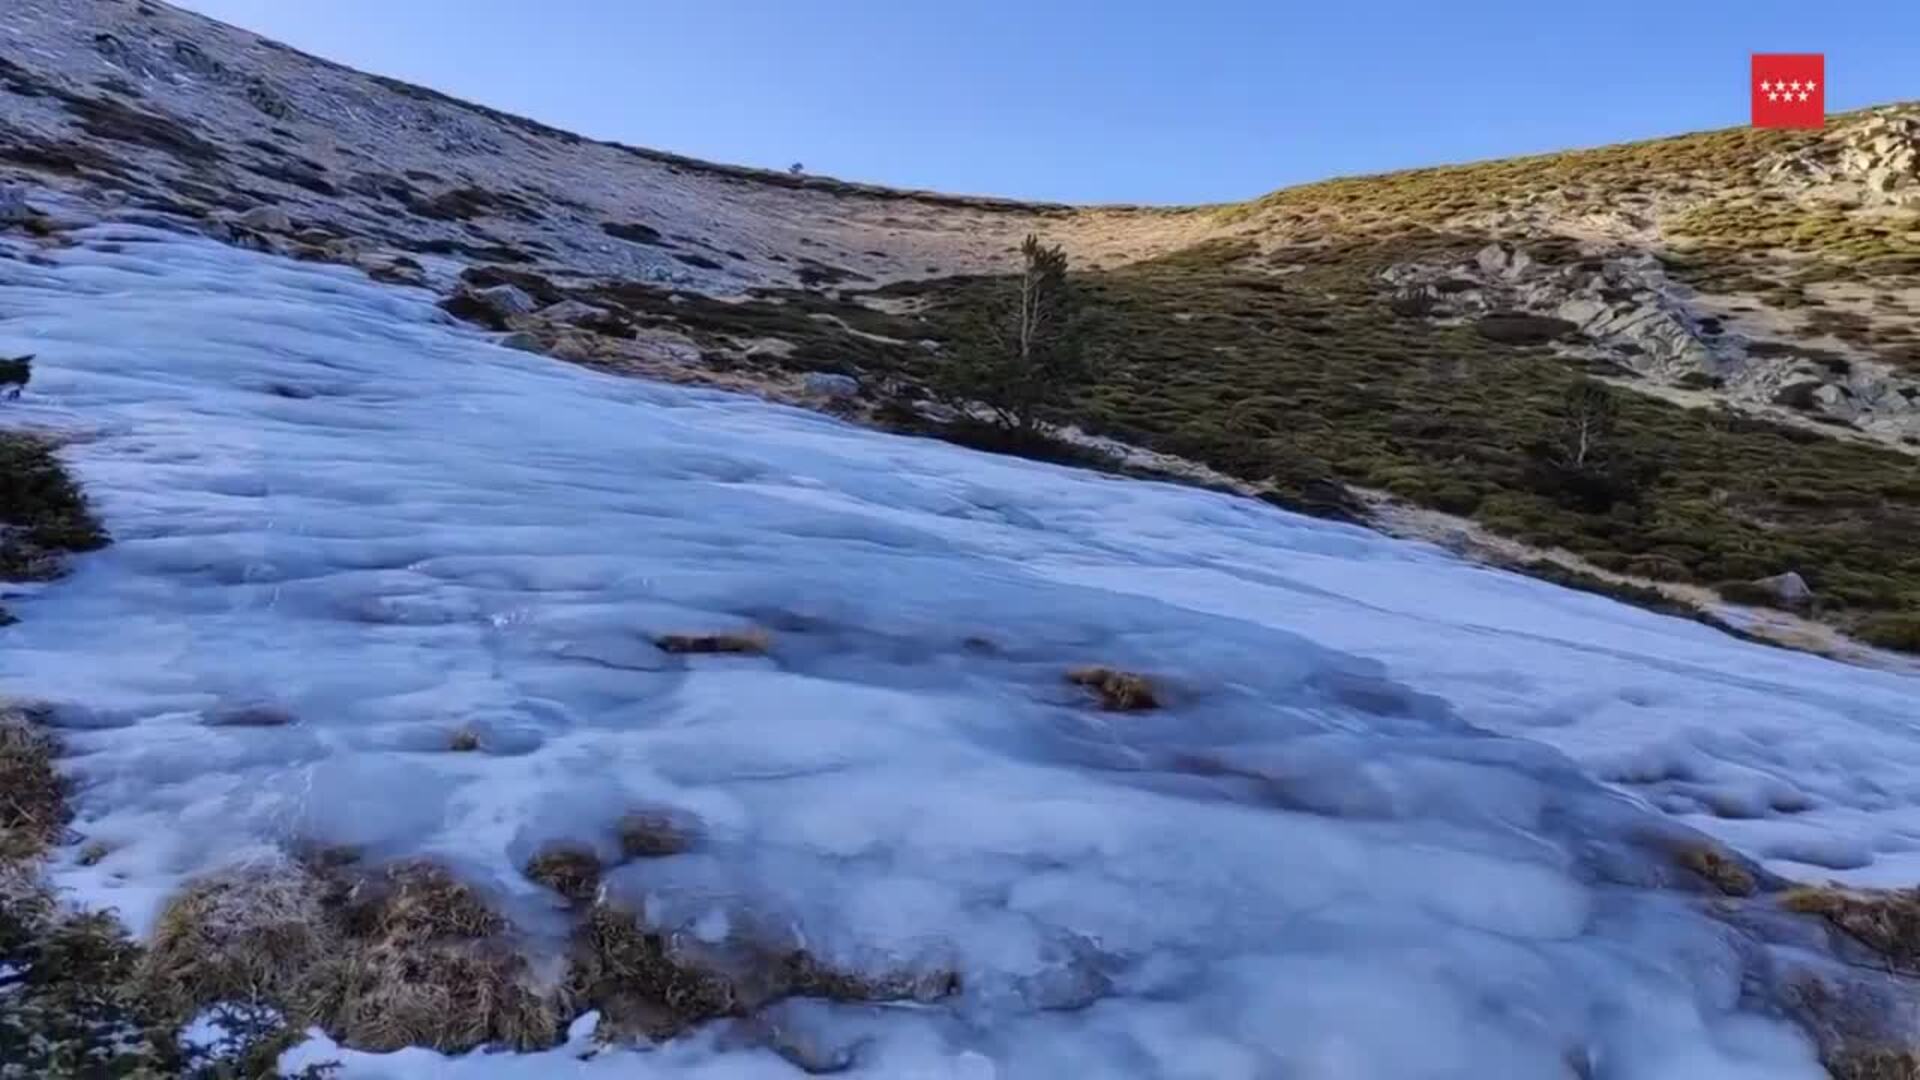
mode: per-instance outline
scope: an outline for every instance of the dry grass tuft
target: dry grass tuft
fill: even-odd
[[[289,861],[229,872],[196,882],[166,906],[142,969],[142,990],[173,1019],[216,1003],[266,1004],[282,1011],[296,1027],[317,1023],[347,1045],[380,1052],[414,1045],[454,1052],[496,1042],[524,1049],[548,1046],[557,1040],[561,1023],[556,1000],[535,986],[526,962],[507,941],[510,926],[471,889],[431,862],[405,862],[357,876],[340,867],[314,868]]]
[[[1782,1001],[1790,1015],[1805,1028],[1818,1047],[1821,1061],[1833,1080],[1920,1080],[1920,1053],[1911,1045],[1908,994],[1896,983],[1879,983],[1853,979],[1843,973],[1833,980],[1811,971],[1790,975],[1781,986]]]
[[[418,1045],[451,1052],[497,1042],[523,1049],[549,1046],[558,1039],[561,1021],[555,1000],[535,987],[526,962],[505,939],[510,924],[443,868],[427,862],[404,862],[354,884],[336,912],[346,948],[318,967],[308,998],[309,1012],[346,1044],[379,1052]]]
[[[602,869],[601,859],[590,849],[572,844],[558,844],[542,849],[531,858],[523,870],[528,878],[549,888],[574,903],[591,903],[598,891]]]
[[[635,914],[602,904],[591,912],[576,934],[571,989],[576,999],[600,1010],[611,1031],[664,1039],[715,1018],[747,1015],[775,1001],[796,995],[850,1002],[933,1001],[959,992],[959,976],[948,970],[867,975],[841,971],[825,965],[804,950],[762,948],[739,942],[717,947],[681,939],[644,925]]]
[[[593,909],[576,933],[571,988],[579,999],[599,1009],[612,1031],[636,1033],[657,1039],[670,1037],[702,1022],[743,1011],[732,981],[722,974],[679,961],[666,935],[643,928],[633,914],[603,905]]]
[[[296,862],[276,862],[234,869],[195,881],[169,901],[160,914],[142,966],[142,980],[149,995],[172,1015],[183,1018],[202,1006],[219,1002],[295,1002],[302,998],[317,963],[338,953],[342,945],[322,906],[323,885]]]
[[[1909,1050],[1875,1049],[1843,1052],[1829,1056],[1823,1062],[1833,1080],[1920,1080],[1920,1052]]]
[[[1821,916],[1835,927],[1882,956],[1895,968],[1908,972],[1920,971],[1920,889],[1900,890],[1854,890],[1835,885],[1799,887],[1789,891],[1781,899],[1782,906],[1794,912]]]
[[[699,839],[700,824],[689,815],[670,810],[650,809],[632,811],[621,818],[616,828],[622,852],[627,858],[661,857],[675,855],[690,850]]]
[[[1161,703],[1151,681],[1145,676],[1100,666],[1089,666],[1073,670],[1066,676],[1070,682],[1093,691],[1102,707],[1109,711],[1144,711],[1159,708]]]
[[[764,655],[772,645],[770,635],[763,630],[753,629],[748,631],[693,634],[672,633],[656,637],[653,644],[670,654],[723,654]]]
[[[1697,875],[1726,896],[1750,897],[1756,891],[1757,883],[1751,871],[1733,854],[1709,842],[1702,841],[1683,846],[1674,851],[1673,858],[1677,865]]]
[[[471,728],[463,727],[452,732],[449,738],[448,749],[454,752],[471,752],[479,750],[481,746],[481,740],[479,734]]]
[[[68,819],[65,785],[52,764],[58,749],[56,742],[18,709],[0,709],[0,865],[36,859],[59,838]]]

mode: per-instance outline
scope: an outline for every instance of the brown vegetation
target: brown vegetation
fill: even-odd
[[[673,654],[731,654],[760,655],[766,653],[771,645],[771,636],[760,628],[743,631],[700,633],[668,633],[654,638],[654,644],[663,651]]]
[[[1089,666],[1076,669],[1067,674],[1068,681],[1092,691],[1103,709],[1110,711],[1144,711],[1158,708],[1161,704],[1153,683],[1145,676],[1100,666]]]

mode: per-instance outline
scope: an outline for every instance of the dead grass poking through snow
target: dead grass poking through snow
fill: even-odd
[[[598,891],[602,867],[600,858],[590,849],[572,844],[559,844],[543,848],[531,858],[524,869],[526,877],[553,890],[572,903],[592,902]]]
[[[1738,897],[1752,896],[1758,885],[1753,874],[1736,856],[1712,843],[1703,840],[1679,848],[1673,853],[1674,860],[1681,867],[1697,875],[1724,895]]]
[[[683,939],[645,925],[636,914],[602,903],[590,912],[576,933],[570,990],[576,1000],[601,1011],[608,1032],[663,1040],[711,1019],[747,1015],[782,998],[802,996],[849,1002],[933,1001],[959,992],[959,975],[949,970],[891,972],[875,975],[833,969],[802,949],[763,947],[737,941],[716,946]]]
[[[695,633],[669,633],[654,638],[655,645],[663,651],[673,654],[721,654],[764,655],[771,646],[771,636],[763,630],[753,629],[737,632]]]
[[[506,939],[510,926],[471,889],[431,863],[411,862],[396,865],[356,883],[337,914],[348,947],[320,967],[312,994],[313,1012],[347,1044],[373,1050],[390,1050],[412,1045],[451,1051],[498,1042],[523,1049],[550,1045],[558,1038],[560,1019],[554,997],[535,986],[526,962]]]
[[[1856,890],[1830,885],[1795,888],[1785,894],[1780,901],[1789,911],[1822,916],[1833,926],[1884,957],[1895,968],[1910,973],[1920,971],[1920,889],[1900,890]]]
[[[170,900],[159,916],[143,963],[142,978],[149,993],[171,1013],[184,1019],[202,1006],[220,1002],[257,1003],[296,1003],[304,997],[316,965],[341,951],[339,936],[322,909],[322,885],[297,863],[275,861],[256,866],[237,868],[195,881]]]
[[[647,809],[629,812],[621,818],[617,826],[617,833],[623,856],[630,858],[648,858],[675,855],[690,850],[699,839],[700,823],[690,815],[666,809]]]
[[[0,864],[35,859],[60,837],[67,819],[64,784],[53,767],[56,745],[51,738],[34,726],[23,711],[0,708]]]
[[[448,750],[455,752],[471,752],[479,750],[481,746],[481,740],[479,734],[471,728],[462,727],[452,732],[449,737]]]
[[[1870,1050],[1838,1054],[1824,1061],[1832,1080],[1920,1080],[1920,1053],[1903,1050]]]
[[[1103,710],[1124,712],[1152,710],[1160,707],[1161,703],[1153,683],[1145,676],[1101,666],[1087,666],[1070,671],[1067,677],[1070,682],[1094,692]]]
[[[281,1010],[298,1025],[319,1024],[346,1045],[380,1052],[415,1045],[453,1052],[495,1042],[525,1049],[550,1045],[558,1038],[560,1019],[554,996],[535,986],[527,964],[508,940],[510,925],[468,887],[431,862],[402,862],[371,873],[310,869],[294,862],[281,862],[219,874],[192,884],[165,908],[144,966],[143,982],[170,1013],[183,1018],[201,1007],[222,1002],[267,1003]]]

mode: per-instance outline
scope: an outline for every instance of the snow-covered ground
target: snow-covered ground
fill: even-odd
[[[1742,945],[1689,894],[1622,884],[1660,877],[1644,839],[1680,817],[1791,874],[1891,883],[1920,880],[1920,736],[1914,680],[1739,642],[1705,628],[1459,562],[1439,551],[1201,491],[1122,480],[874,433],[740,397],[617,379],[502,348],[441,318],[427,294],[373,284],[349,269],[296,263],[131,226],[99,226],[44,267],[0,259],[0,353],[38,352],[33,387],[8,417],[82,434],[68,452],[117,541],[17,608],[23,622],[0,635],[0,688],[62,703],[82,836],[108,850],[94,866],[64,855],[56,882],[143,927],[185,877],[294,843],[354,844],[374,857],[431,852],[488,887],[535,938],[563,932],[557,908],[517,867],[553,839],[595,844],[614,861],[614,822],[634,805],[671,805],[705,823],[699,850],[613,869],[607,893],[688,934],[780,934],[848,968],[957,968],[964,992],[933,1007],[785,1004],[783,1020],[858,1051],[859,1074],[892,1077],[1577,1077],[1769,1078],[1822,1075],[1795,1028],[1741,1008]],[[654,1054],[471,1056],[345,1054],[351,1076],[792,1076],[780,1058],[701,1035]],[[1092,710],[1062,674],[1085,662],[1150,672],[1166,686],[1167,709],[1124,716]],[[772,631],[768,657],[667,657],[650,636],[754,626]],[[478,753],[448,751],[461,727],[481,734]]]

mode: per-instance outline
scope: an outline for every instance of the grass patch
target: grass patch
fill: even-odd
[[[68,554],[96,550],[108,544],[108,536],[90,510],[78,486],[56,455],[54,442],[34,434],[0,430],[0,580],[23,581],[49,580],[63,574]],[[12,621],[0,607],[0,624]]]
[[[0,865],[36,859],[59,838],[67,820],[66,787],[52,764],[57,748],[52,738],[35,726],[24,712],[16,709],[0,709]]]
[[[535,987],[525,961],[508,943],[511,927],[471,889],[431,862],[403,862],[373,871],[285,862],[221,874],[194,882],[164,909],[139,976],[146,994],[166,1016],[180,1022],[202,1007],[225,1002],[270,1006],[296,1029],[318,1024],[346,1044],[376,1052],[417,1045],[453,1052],[491,1043],[525,1050],[551,1045],[560,1035],[559,1007],[552,994]]]
[[[602,869],[600,858],[590,849],[575,845],[561,844],[542,849],[529,860],[524,870],[528,878],[551,889],[573,904],[591,902],[598,892]]]
[[[1660,579],[1706,587],[1798,570],[1821,597],[1818,616],[1848,630],[1877,615],[1911,612],[1920,591],[1920,569],[1907,538],[1920,533],[1920,464],[1908,455],[1715,409],[1690,409],[1634,393],[1619,393],[1613,449],[1635,467],[1630,498],[1586,506],[1540,485],[1539,450],[1561,427],[1567,393],[1582,373],[1539,346],[1488,341],[1474,328],[1395,316],[1380,270],[1409,260],[1466,259],[1486,243],[1485,236],[1409,228],[1260,253],[1249,244],[1209,243],[1148,262],[1083,276],[1089,303],[1102,312],[1100,349],[1112,358],[1071,408],[1069,419],[1098,434],[1203,463],[1233,478],[1284,490],[1324,481],[1377,489],[1422,506],[1471,517],[1491,531],[1545,549],[1560,548],[1610,572],[1655,568]],[[958,332],[984,294],[973,278],[892,285],[882,292],[921,301],[920,328],[901,332],[942,341]],[[1609,586],[1606,590],[1633,602],[1673,611],[1672,600]],[[907,356],[907,374],[940,358]]]
[[[744,631],[701,633],[669,633],[653,638],[654,644],[664,652],[679,655],[719,654],[752,655],[764,655],[771,646],[771,636],[765,631],[756,628]]]
[[[1161,702],[1154,684],[1145,676],[1101,666],[1087,666],[1068,672],[1067,681],[1089,690],[1102,708],[1108,711],[1127,712],[1146,711],[1160,708]]]
[[[769,949],[738,943],[712,947],[651,928],[632,912],[602,904],[591,911],[576,932],[570,992],[574,999],[602,1012],[604,1030],[664,1040],[712,1019],[747,1015],[784,997],[805,996],[845,1002],[933,1001],[959,992],[959,976],[944,970],[867,975],[836,970],[802,949]]]
[[[698,841],[700,833],[699,823],[687,815],[664,809],[648,809],[629,812],[620,819],[616,830],[622,854],[628,858],[647,858],[671,856],[691,850]]]
[[[1752,872],[1739,858],[1723,848],[1704,840],[1699,842],[1681,846],[1672,854],[1676,864],[1696,875],[1719,892],[1727,896],[1746,897],[1756,893],[1757,882]]]
[[[1835,928],[1882,957],[1891,968],[1910,974],[1920,973],[1920,890],[1856,890],[1835,886],[1808,886],[1790,890],[1781,899],[1782,906],[1791,911],[1822,917]]]

